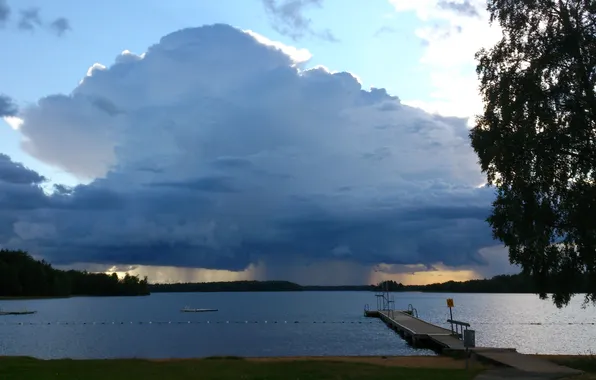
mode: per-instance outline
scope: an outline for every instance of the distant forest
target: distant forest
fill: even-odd
[[[103,273],[90,273],[83,271],[70,270],[66,271],[55,269],[48,263],[44,261],[37,261],[24,251],[18,251],[0,250],[0,297],[56,297],[79,296],[125,296],[148,295],[149,291],[147,278],[141,279],[135,276],[126,275],[122,280],[115,274],[110,275]]]
[[[231,292],[286,291],[328,291],[332,290],[341,291],[357,290],[358,291],[365,290],[372,291],[376,286],[305,286],[286,281],[235,281],[231,282],[216,282],[194,283],[153,284],[149,284],[150,292]]]
[[[286,281],[246,281],[224,282],[192,283],[158,284],[149,284],[150,292],[230,292],[281,291],[372,291],[386,289],[393,292],[409,292],[413,291],[426,292],[469,293],[536,293],[536,289],[532,278],[523,274],[499,275],[489,279],[473,280],[461,282],[451,281],[426,285],[405,285],[392,281],[383,282],[377,285],[345,286],[304,286]],[[575,292],[580,293],[586,293],[581,285]]]
[[[451,281],[426,285],[404,285],[391,280],[375,285],[318,286],[306,286],[287,281],[248,281],[158,284],[148,284],[147,278],[140,279],[136,276],[127,275],[120,280],[116,274],[94,273],[72,270],[67,271],[55,269],[48,262],[34,260],[27,252],[19,251],[0,250],[0,297],[39,297],[96,296],[126,296],[147,295],[151,292],[231,292],[316,291],[372,291],[386,289],[395,292],[417,291],[422,292],[473,293],[537,293],[533,278],[523,274],[509,275],[499,275],[489,279],[459,282]],[[578,293],[585,293],[588,287],[587,277],[573,292]]]

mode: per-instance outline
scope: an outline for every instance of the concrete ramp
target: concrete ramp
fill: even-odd
[[[550,375],[549,377],[562,377],[578,375],[583,373],[582,371],[563,366],[535,356],[522,354],[515,352],[505,350],[475,349],[471,349],[472,352],[479,357],[487,359],[528,373]]]

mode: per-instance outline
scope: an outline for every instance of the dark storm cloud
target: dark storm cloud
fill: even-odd
[[[117,210],[124,208],[127,200],[126,197],[112,190],[93,186],[80,185],[70,189],[58,188],[51,198],[53,207],[59,209],[94,210],[100,211]]]
[[[26,31],[34,31],[45,26],[51,31],[57,35],[60,36],[64,35],[68,30],[71,30],[70,21],[64,17],[59,17],[48,23],[45,22],[41,15],[41,10],[35,6],[31,8],[19,10],[16,25],[19,30]],[[0,0],[0,26],[3,26],[7,24],[13,13],[11,8],[6,0]]]
[[[494,244],[490,232],[486,227],[485,219],[489,212],[488,202],[492,196],[492,192],[478,190],[470,193],[470,199],[474,199],[480,206],[458,205],[456,201],[452,207],[420,207],[391,210],[379,210],[366,215],[351,218],[343,215],[312,215],[298,219],[291,219],[279,223],[284,239],[272,246],[259,241],[259,251],[273,253],[278,251],[296,254],[310,255],[314,258],[324,256],[338,247],[349,247],[350,254],[343,258],[373,265],[382,262],[389,264],[435,263],[440,261],[446,265],[456,266],[473,263],[478,264],[484,263],[478,252],[478,248]],[[391,258],[387,257],[387,252],[394,252]]]
[[[175,182],[165,182],[155,183],[151,186],[157,186],[172,187],[199,191],[219,193],[235,192],[237,191],[233,185],[230,177],[220,177],[207,177]]]
[[[19,185],[34,185],[39,184],[45,180],[45,178],[36,172],[25,167],[21,164],[13,162],[8,155],[0,153],[0,182]]]
[[[50,201],[39,185],[45,179],[38,174],[20,164],[14,162],[6,155],[0,153],[0,247],[4,247],[13,240],[19,238],[15,230],[15,226],[30,215],[43,209],[50,206]]]
[[[305,16],[305,10],[311,7],[316,7],[321,8],[324,0],[262,0],[262,4],[269,15],[271,19],[273,28],[279,33],[289,37],[294,40],[298,40],[308,35],[332,42],[337,42],[338,40],[329,29],[321,30],[317,31],[313,29],[311,19]]]
[[[21,10],[19,17],[18,28],[22,30],[27,30],[31,31],[41,26],[42,22],[40,17],[38,8],[30,8],[32,9]]]
[[[217,168],[228,169],[244,169],[248,168],[252,166],[252,164],[249,160],[241,158],[233,157],[220,157],[213,161],[213,166]]]
[[[454,12],[461,15],[471,17],[479,17],[480,15],[478,11],[474,5],[468,0],[459,1],[441,0],[438,4],[440,8],[446,9]]]
[[[5,95],[1,94],[0,95],[0,117],[10,116],[14,116],[17,114],[18,110],[17,106],[16,106],[11,98]]]
[[[10,8],[7,3],[6,0],[0,0],[0,26],[4,25],[9,19],[11,14],[11,12]]]
[[[61,36],[66,32],[70,30],[71,30],[71,28],[69,20],[63,17],[59,17],[50,23],[50,29],[59,36]]]
[[[0,210],[0,228],[12,228],[15,232],[0,231],[1,244],[36,250],[52,261],[64,264],[79,262],[187,266],[237,270],[258,262],[273,263],[278,269],[303,259],[311,263],[341,260],[369,266],[377,263],[470,265],[484,262],[478,250],[494,244],[485,220],[493,195],[490,189],[476,187],[483,180],[468,142],[465,119],[439,117],[405,105],[382,89],[364,90],[352,73],[333,73],[322,67],[307,69],[282,51],[294,50],[269,42],[260,42],[252,35],[222,24],[178,31],[164,37],[143,56],[123,52],[111,67],[97,67],[68,95],[49,95],[21,112],[24,122],[20,129],[27,141],[26,149],[40,159],[75,174],[93,174],[93,182],[72,188],[57,186],[53,194],[31,202],[31,210],[21,216]],[[5,176],[36,190],[39,178],[12,165]]]

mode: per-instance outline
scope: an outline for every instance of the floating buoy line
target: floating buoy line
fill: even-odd
[[[206,325],[209,324],[371,324],[375,321],[295,321],[289,321],[285,320],[281,321],[261,321],[255,320],[233,321],[192,321],[127,321],[91,322],[32,322],[0,321],[0,326],[7,325],[39,326],[44,325],[92,325],[171,325],[194,324]]]
[[[38,321],[25,322],[21,321],[0,321],[0,326],[14,325],[25,326],[60,325],[64,326],[79,325],[87,325],[89,326],[100,325],[196,325],[231,324],[368,324],[381,323],[378,321],[309,321],[287,320],[237,320],[233,321],[227,320],[221,320],[193,321],[189,320],[181,321],[103,321],[81,322],[52,321],[48,322]],[[503,323],[475,322],[476,325],[526,325],[548,326],[557,325],[596,325],[596,322],[585,322],[551,323],[533,322]]]
[[[545,322],[547,323],[541,322],[521,322],[513,323],[501,322],[497,323],[483,322],[474,322],[475,325],[528,325],[549,326],[572,325],[596,325],[596,322]]]

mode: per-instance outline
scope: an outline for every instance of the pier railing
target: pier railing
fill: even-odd
[[[447,322],[451,324],[451,328],[452,334],[456,336],[460,339],[462,339],[464,335],[464,330],[467,330],[470,326],[470,324],[466,322],[459,321],[451,319],[448,319]]]
[[[418,312],[416,308],[411,304],[408,305],[407,313],[413,316],[414,317],[418,318]]]

